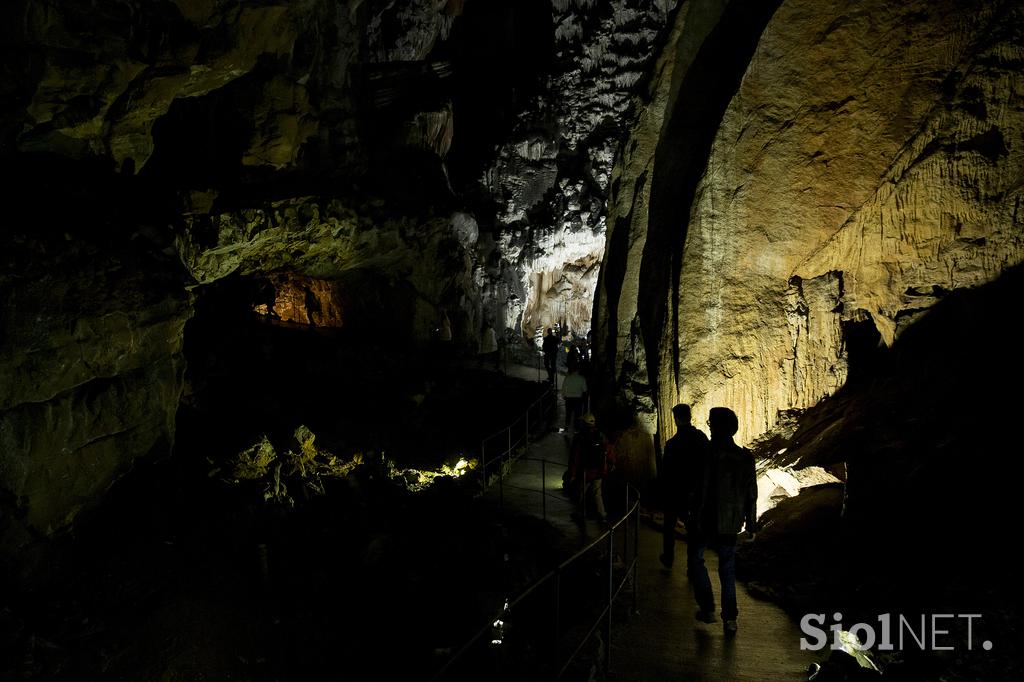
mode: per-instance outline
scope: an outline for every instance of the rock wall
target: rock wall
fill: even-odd
[[[611,194],[608,204],[606,249],[601,267],[595,303],[594,339],[597,350],[595,359],[606,380],[617,387],[632,410],[638,414],[651,433],[657,432],[657,410],[654,399],[658,365],[647,361],[648,345],[641,323],[640,308],[643,303],[664,299],[649,282],[642,286],[641,268],[652,258],[662,261],[669,254],[663,249],[655,249],[652,256],[646,256],[649,226],[656,227],[660,221],[652,216],[651,189],[659,143],[672,113],[679,104],[683,79],[694,66],[702,46],[721,18],[727,4],[720,0],[682,3],[664,49],[654,68],[650,84],[629,139],[622,147],[611,177]],[[658,157],[659,163],[672,156],[663,150]],[[652,343],[652,356],[657,359],[657,346]]]
[[[605,323],[599,337],[616,360],[606,371],[620,378],[641,343],[661,433],[671,434],[669,407],[679,401],[692,403],[697,424],[715,404],[732,407],[741,418],[740,440],[747,441],[775,426],[781,412],[809,407],[841,387],[847,378],[851,324],[871,320],[883,342],[890,344],[907,324],[946,292],[988,281],[1022,258],[1017,210],[1024,159],[1022,151],[1020,7],[1005,2],[859,3],[849,8],[786,0],[760,20],[737,16],[746,3],[730,3],[716,27],[701,38],[691,14],[703,5],[695,2],[680,14],[655,95],[652,120],[642,120],[618,166],[619,189],[612,199],[613,228],[604,267],[617,275],[605,280],[599,312]],[[710,84],[699,70],[714,56],[718,81]],[[742,47],[723,60],[722,42],[728,36]],[[658,92],[673,92],[668,69],[679,88],[661,110]],[[705,93],[701,105],[692,104],[698,88]],[[741,64],[734,55],[747,50]]]
[[[0,377],[5,390],[0,406],[0,499],[5,549],[65,527],[140,456],[169,451],[182,383],[182,335],[192,296],[204,296],[203,285],[233,273],[314,277],[364,290],[357,313],[402,316],[404,333],[423,336],[436,321],[439,302],[463,303],[464,291],[449,286],[472,269],[465,252],[477,239],[432,208],[451,200],[441,161],[452,142],[453,116],[443,64],[433,69],[426,56],[447,37],[463,6],[455,0],[410,3],[313,0],[249,3],[214,0],[71,0],[59,3],[18,0],[0,8],[4,73],[0,106],[0,160],[26,177],[4,187],[8,205],[20,207],[5,217],[0,243],[9,257],[0,272],[4,332],[0,340]],[[366,178],[374,160],[386,168],[386,181],[417,187],[418,195],[389,211]],[[385,306],[402,298],[399,313]],[[324,200],[302,198],[324,190]],[[411,155],[419,165],[395,162]]]
[[[12,553],[70,524],[81,510],[91,505],[139,456],[168,454],[174,439],[175,415],[183,385],[182,334],[192,310],[180,280],[162,273],[167,264],[129,253],[115,254],[85,245],[51,244],[22,238],[4,248],[8,258],[25,268],[15,277],[8,268],[0,279],[0,304],[4,333],[0,340],[0,453],[0,548]]]
[[[256,276],[271,273],[271,280],[287,279],[329,281],[339,297],[347,302],[340,317],[369,331],[376,323],[413,340],[426,341],[439,323],[441,307],[450,306],[450,316],[459,317],[463,340],[475,339],[479,322],[474,305],[459,306],[478,289],[473,279],[473,251],[476,236],[467,230],[464,214],[428,219],[387,215],[381,208],[363,205],[353,207],[339,199],[325,200],[307,197],[274,202],[236,212],[188,217],[175,246],[189,273],[202,285],[231,275]],[[272,274],[285,272],[303,274],[291,276]],[[375,281],[369,289],[367,276]]]
[[[442,84],[446,67],[425,61],[434,47],[445,40],[462,9],[462,2],[427,0],[410,3],[314,0],[238,4],[221,0],[167,0],[159,2],[132,0],[71,0],[57,4],[28,0],[18,0],[3,6],[3,47],[10,77],[4,85],[6,101],[0,108],[0,134],[8,151],[55,153],[72,158],[103,158],[122,172],[159,174],[192,189],[217,189],[240,179],[246,183],[268,178],[274,171],[315,171],[351,179],[367,171],[373,145],[426,146],[443,156],[451,134],[449,89]],[[218,158],[234,178],[221,176],[188,165]]]
[[[23,150],[61,150],[71,156],[99,155],[111,158],[118,167],[137,172],[145,166],[154,150],[153,125],[168,112],[175,99],[199,97],[221,88],[254,70],[262,57],[290,61],[288,73],[266,84],[248,159],[252,163],[264,162],[278,166],[289,161],[296,150],[315,130],[301,124],[301,106],[307,97],[303,81],[312,62],[299,63],[294,52],[296,38],[306,22],[312,21],[311,2],[292,7],[282,3],[243,7],[216,2],[191,2],[184,0],[148,8],[139,3],[103,3],[69,2],[56,5],[33,2],[16,3],[17,19],[7,30],[22,29],[15,42],[25,52],[37,81],[20,83],[26,89],[28,101],[20,121],[18,145]]]
[[[672,0],[650,3],[622,0],[596,4],[587,0],[556,0],[550,4],[555,56],[541,93],[518,114],[518,120],[487,171],[483,182],[495,205],[501,258],[509,265],[509,276],[497,292],[495,304],[506,324],[532,336],[539,328],[561,323],[582,336],[589,331],[599,268],[604,249],[606,204],[615,152],[635,115],[634,93],[648,78],[657,46],[663,42],[676,2]]]

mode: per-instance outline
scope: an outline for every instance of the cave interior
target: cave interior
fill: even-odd
[[[589,408],[614,446],[648,521],[666,504],[657,476],[676,403],[689,404],[700,429],[714,406],[736,411],[739,443],[756,459],[762,532],[739,550],[739,578],[750,594],[779,606],[796,624],[805,612],[975,614],[993,649],[966,649],[959,629],[949,650],[875,652],[887,679],[1020,679],[1021,593],[1012,547],[1022,468],[1016,423],[1023,376],[1013,311],[1024,289],[1024,7],[1013,0],[928,1],[702,0],[10,0],[1,9],[0,147],[7,211],[0,234],[0,680],[429,678],[495,610],[575,550],[557,523],[492,505],[486,440],[525,418],[524,442],[561,426],[562,396],[542,376],[544,330],[584,355]],[[523,644],[501,679],[540,679]],[[566,598],[585,604],[596,567],[585,565]],[[520,631],[543,628],[547,614],[527,613]]]

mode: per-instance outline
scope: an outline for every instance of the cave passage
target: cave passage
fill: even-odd
[[[20,0],[0,4],[0,160],[5,168],[0,253],[0,680],[426,679],[458,660],[447,679],[552,680],[572,680],[1023,679],[1021,589],[1012,550],[1022,469],[1017,425],[1022,368],[1015,316],[1024,292],[1024,4],[1016,0],[406,0],[202,1]],[[899,623],[976,614],[918,647],[857,646],[888,613]],[[844,643],[843,652],[801,647],[808,615]],[[702,542],[720,612],[682,559]],[[734,539],[740,616],[729,612],[714,573],[728,575]],[[728,412],[737,428],[711,431]]]

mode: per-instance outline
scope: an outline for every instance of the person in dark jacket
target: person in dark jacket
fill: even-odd
[[[571,445],[571,449],[568,474],[571,488],[579,491],[577,501],[579,511],[574,514],[582,519],[586,516],[587,506],[593,508],[599,521],[606,522],[608,518],[604,502],[603,482],[615,465],[614,451],[604,434],[598,429],[595,416],[591,413],[587,413],[580,420],[580,429],[576,434]]]
[[[558,353],[560,348],[559,340],[551,328],[548,328],[542,342],[542,347],[548,379],[548,383],[555,386]]]
[[[666,442],[659,479],[664,516],[663,535],[663,552],[659,558],[665,568],[671,568],[674,560],[676,537],[675,529],[677,520],[683,519],[689,533],[694,525],[691,516],[696,491],[702,483],[703,465],[707,455],[708,440],[705,434],[691,424],[691,407],[685,404],[678,404],[671,408],[678,432]],[[698,562],[692,555],[692,549],[696,544],[691,541],[688,545],[688,573]]]
[[[754,459],[750,452],[734,443],[733,438],[738,429],[737,415],[728,408],[717,407],[711,409],[708,422],[711,432],[711,437],[702,485],[695,498],[693,513],[698,532],[690,534],[690,541],[694,546],[692,550],[696,564],[690,564],[691,576],[699,609],[695,617],[706,624],[715,622],[712,587],[703,559],[705,549],[711,547],[718,554],[723,626],[727,635],[736,634],[738,612],[736,604],[735,573],[735,551],[737,535],[744,525],[751,541],[756,531],[756,513],[757,485]]]

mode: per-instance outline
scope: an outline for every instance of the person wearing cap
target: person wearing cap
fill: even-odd
[[[608,441],[597,427],[596,418],[592,413],[587,413],[580,420],[580,428],[572,441],[569,475],[569,480],[580,486],[581,492],[579,504],[584,515],[588,506],[593,508],[598,519],[602,522],[608,521],[603,496],[603,481],[614,465],[614,455]]]

